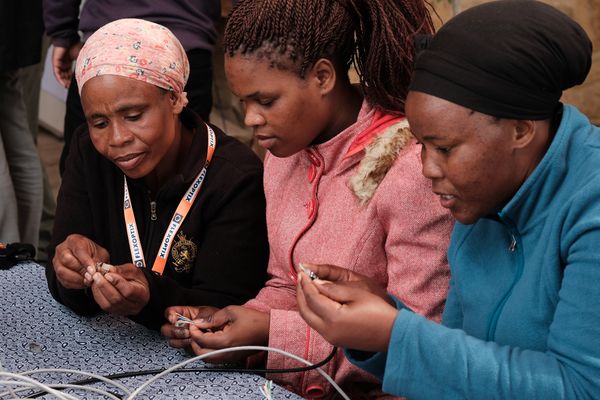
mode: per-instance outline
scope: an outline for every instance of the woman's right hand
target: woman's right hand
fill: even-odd
[[[174,306],[166,308],[165,312],[165,317],[169,322],[164,324],[161,328],[161,334],[167,339],[170,346],[176,348],[183,348],[191,352],[191,341],[189,328],[189,324],[178,323],[178,319],[179,315],[183,316],[191,320],[201,319],[203,318],[210,319],[219,309],[215,307],[207,306],[197,307],[199,306]]]
[[[98,262],[104,262],[108,263],[110,258],[108,251],[87,237],[77,234],[71,234],[60,244],[56,247],[54,257],[52,262],[55,273],[60,284],[68,289],[82,289],[88,286],[84,282],[84,275],[88,266],[94,266]]]
[[[375,295],[368,290],[346,281],[333,282],[322,280],[312,280],[305,274],[299,272],[298,277],[297,296],[299,312],[303,319],[329,342],[336,346],[372,352],[383,352],[387,350],[391,333],[398,311],[395,307],[390,306],[381,296]]]
[[[303,263],[302,265],[307,269],[315,274],[320,280],[338,283],[343,283],[348,287],[355,287],[366,291],[379,297],[395,308],[395,302],[383,287],[370,278],[361,274],[337,266],[321,264],[322,265],[315,264]]]
[[[256,310],[242,306],[230,305],[207,317],[196,318],[190,327],[191,347],[192,352],[197,355],[204,355],[220,349],[242,346],[267,346],[269,341],[270,323],[270,313]],[[204,358],[204,361],[215,363],[234,363],[241,362],[249,356],[258,352],[252,350],[223,353]]]

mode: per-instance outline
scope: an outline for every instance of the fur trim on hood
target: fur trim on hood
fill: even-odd
[[[370,144],[365,149],[365,155],[361,161],[357,172],[349,181],[349,186],[359,200],[362,205],[368,203],[375,193],[377,188],[395,161],[402,150],[410,141],[413,137],[406,119],[389,127]]]

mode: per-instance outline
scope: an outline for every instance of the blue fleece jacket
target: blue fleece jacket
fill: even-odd
[[[572,106],[565,106],[561,124],[544,158],[498,215],[481,219],[472,225],[456,224],[449,251],[452,280],[442,325],[433,323],[398,304],[400,310],[395,321],[387,353],[367,354],[347,350],[348,358],[358,366],[382,378],[384,391],[414,399],[600,399],[600,129],[591,125],[587,118]]]

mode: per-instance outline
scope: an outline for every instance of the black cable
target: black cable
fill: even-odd
[[[337,347],[333,346],[331,353],[326,358],[319,362],[310,366],[291,368],[274,369],[264,368],[241,368],[221,367],[199,368],[182,368],[173,371],[173,373],[210,372],[233,372],[240,373],[265,374],[299,373],[317,369],[331,361],[337,352]],[[133,371],[104,375],[103,377],[109,379],[122,379],[130,377],[150,375],[156,375],[166,370],[167,368],[158,369]],[[76,385],[81,386],[99,382],[103,382],[97,378],[92,377],[69,383],[71,385]],[[37,398],[49,393],[40,391],[32,394],[27,398]],[[114,392],[115,396],[122,398]],[[68,388],[66,388],[57,390],[63,390]]]

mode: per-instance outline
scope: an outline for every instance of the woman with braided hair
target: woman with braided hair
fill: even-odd
[[[451,227],[450,217],[430,191],[432,186],[420,173],[419,150],[403,115],[405,95],[412,71],[414,35],[432,32],[432,23],[424,1],[358,0],[323,1],[311,0],[248,0],[239,2],[232,12],[225,33],[225,70],[231,88],[245,106],[245,123],[252,128],[259,144],[269,150],[265,160],[264,186],[267,199],[267,220],[270,246],[269,281],[256,298],[241,306],[221,309],[173,307],[166,311],[170,322],[161,329],[173,347],[185,347],[197,354],[235,345],[268,345],[289,351],[317,363],[331,352],[332,347],[303,321],[297,310],[295,291],[298,266],[303,262],[343,265],[349,269],[366,275],[428,319],[439,321],[448,287],[448,272],[446,253]],[[379,382],[354,367],[339,353],[323,368],[354,398],[372,398],[381,394]],[[327,397],[331,389],[316,371],[274,376],[278,382],[308,398]],[[247,361],[266,361],[268,368],[286,368],[299,366],[275,354],[254,354]],[[197,321],[189,329],[176,327],[177,312]],[[348,76],[349,67],[354,62],[361,81],[358,87],[352,85]],[[239,354],[214,357],[211,361],[239,361]]]

